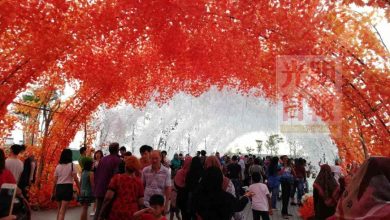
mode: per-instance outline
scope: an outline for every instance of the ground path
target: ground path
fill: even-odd
[[[41,211],[33,212],[32,219],[33,220],[55,220],[56,218],[56,210],[49,210],[45,211]],[[71,208],[67,211],[65,220],[76,220],[80,219],[81,209],[81,207],[74,207],[76,208]],[[289,206],[289,212],[295,216],[288,218],[291,220],[298,220],[302,219],[298,216],[297,206]],[[278,204],[278,210],[273,212],[275,213],[271,217],[272,220],[281,220],[283,219],[280,212],[281,208],[281,201],[279,201]],[[252,215],[250,207],[250,205],[249,204],[243,212],[244,216],[245,216],[244,220],[252,220]],[[89,220],[93,219],[90,215]]]
[[[56,218],[56,210],[48,210],[46,211],[34,211],[32,215],[32,220],[55,220]],[[67,211],[65,220],[76,220],[80,219],[81,209],[81,207],[74,207],[76,208],[71,208]],[[298,207],[296,206],[289,206],[289,213],[293,215],[293,216],[288,219],[292,220],[299,220],[301,219],[298,214]],[[271,220],[281,220],[283,219],[280,211],[281,209],[281,201],[278,201],[277,204],[278,210],[274,211],[274,213],[272,217],[271,215]],[[244,217],[244,220],[252,220],[252,215],[249,203],[248,206],[244,209],[243,213]],[[313,185],[314,179],[308,178],[309,186]],[[94,219],[90,216],[88,216],[88,220]],[[310,191],[311,191],[311,187],[310,186]]]

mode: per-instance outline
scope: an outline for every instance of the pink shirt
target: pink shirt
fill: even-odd
[[[269,207],[267,195],[269,195],[270,194],[266,185],[262,183],[256,183],[249,186],[249,191],[254,193],[254,195],[252,198],[252,208],[253,210],[262,211],[269,211]]]

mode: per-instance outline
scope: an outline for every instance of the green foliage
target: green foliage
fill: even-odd
[[[282,142],[283,142],[283,138],[278,135],[280,134],[274,134],[269,136],[267,142],[266,140],[265,146],[268,151],[269,154],[272,155],[277,155],[279,150],[278,144]]]
[[[246,150],[248,154],[252,154],[252,153],[254,150],[252,147],[248,146],[247,145]]]
[[[263,141],[261,140],[256,140],[257,146],[257,151],[260,156],[262,149],[263,145]]]

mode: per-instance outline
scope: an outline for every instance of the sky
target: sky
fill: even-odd
[[[389,50],[390,48],[390,25],[385,18],[375,21],[373,21],[372,25],[374,25],[376,27],[384,42],[384,43]],[[368,7],[352,7],[352,9],[361,13],[367,13],[371,12],[371,9]],[[380,13],[381,16],[384,16],[384,12],[383,9]]]

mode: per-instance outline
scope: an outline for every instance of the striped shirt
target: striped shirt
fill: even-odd
[[[145,167],[142,172],[142,181],[145,188],[144,193],[144,202],[145,206],[149,207],[149,200],[152,195],[157,194],[165,196],[164,195],[164,194],[166,187],[170,187],[172,186],[171,179],[171,175],[169,169],[161,165],[160,170],[156,172],[152,170],[152,165]]]

